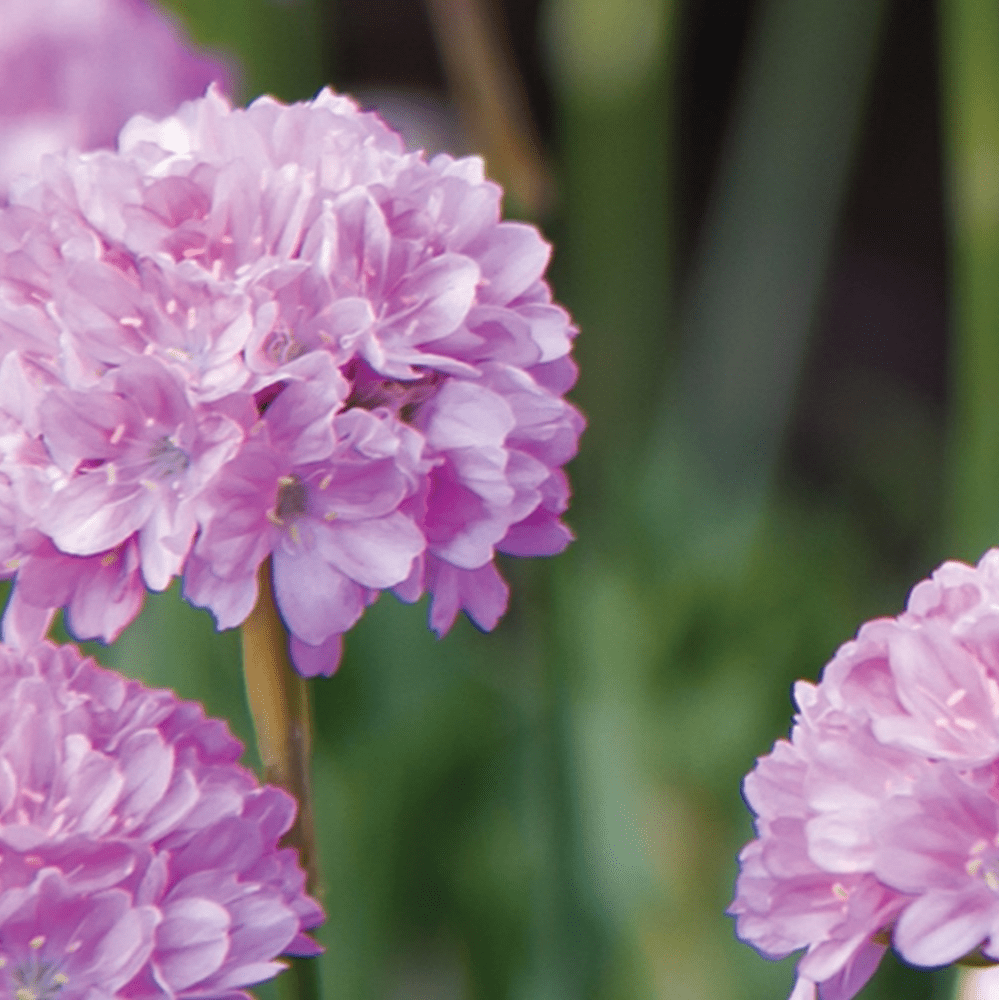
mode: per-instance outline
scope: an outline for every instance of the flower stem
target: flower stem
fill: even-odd
[[[260,597],[242,627],[243,655],[243,674],[265,780],[286,790],[298,801],[298,812],[294,825],[285,835],[284,844],[297,849],[307,876],[308,893],[318,899],[320,891],[311,777],[312,726],[308,686],[291,664],[288,654],[288,634],[274,601],[274,593],[271,588],[271,562],[269,558],[261,564],[257,577]]]
[[[949,532],[951,557],[976,559],[999,539],[999,377],[999,159],[999,19],[990,0],[947,0],[939,5],[941,49],[941,99],[948,206],[951,278],[951,372],[952,406]]]
[[[321,902],[321,886],[316,848],[313,803],[311,791],[311,713],[307,683],[291,665],[288,650],[289,637],[274,601],[271,583],[271,561],[267,558],[258,571],[259,596],[256,605],[241,628],[244,680],[265,781],[285,789],[296,799],[298,806],[295,822],[284,837],[283,845],[298,849],[301,864],[306,872],[308,893]],[[291,958],[287,970],[277,979],[279,994],[288,1000],[320,1000],[318,969],[313,960]]]
[[[316,846],[310,770],[311,750],[311,713],[307,684],[291,664],[288,651],[288,634],[275,604],[271,584],[271,566],[269,558],[262,564],[258,573],[259,597],[256,605],[241,628],[244,679],[265,781],[285,789],[298,801],[298,811],[295,822],[284,838],[284,845],[297,848],[306,875],[309,894],[321,901],[321,889]]]

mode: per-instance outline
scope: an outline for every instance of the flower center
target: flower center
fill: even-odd
[[[296,476],[284,476],[279,479],[279,491],[275,514],[281,523],[307,513],[307,492],[305,484]]]
[[[27,959],[16,967],[11,973],[14,989],[12,1000],[52,1000],[69,981],[67,976],[59,970],[58,963],[41,960],[38,953],[45,943],[45,937],[39,934],[28,943],[32,952]],[[6,964],[6,959],[0,958],[0,967]]]
[[[160,480],[176,477],[186,471],[190,464],[190,459],[188,455],[168,438],[164,436],[152,444],[149,451],[149,458],[151,462],[153,475]]]
[[[267,356],[272,363],[277,366],[286,364],[305,353],[307,349],[301,342],[297,340],[291,330],[282,324],[274,330],[268,337],[264,349]]]
[[[999,895],[999,835],[991,843],[985,839],[981,839],[971,846],[965,868],[969,875],[984,882],[989,889]]]
[[[422,405],[434,396],[447,377],[444,373],[434,370],[424,370],[416,379],[404,380],[381,377],[363,362],[353,361],[343,371],[353,385],[353,390],[345,405],[345,409],[356,407],[371,410],[380,407],[386,407],[401,420],[408,423],[414,419]]]

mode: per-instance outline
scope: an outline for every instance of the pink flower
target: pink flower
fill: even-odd
[[[235,763],[243,748],[220,721],[206,719],[199,705],[178,701],[170,691],[152,691],[84,660],[75,648],[45,643],[24,654],[0,646],[0,854],[4,873],[0,904],[0,993],[32,996],[173,998],[213,996],[247,997],[241,989],[280,972],[279,954],[315,955],[319,948],[304,934],[323,919],[319,907],[303,892],[304,878],[294,851],[277,848],[295,813],[294,801],[277,788],[260,787],[251,773]]]
[[[999,654],[999,550],[991,550],[976,567],[949,562],[913,589],[903,615],[869,623],[837,652],[816,687],[801,681],[794,690],[799,710],[789,742],[781,740],[746,779],[743,793],[756,816],[757,837],[740,855],[741,869],[730,913],[736,917],[738,935],[768,957],[783,957],[803,947],[793,999],[850,1000],[871,976],[888,941],[908,963],[926,966],[946,965],[976,951],[999,963]]]
[[[137,0],[49,0],[42,4],[24,0],[2,0],[0,14],[4,27],[0,39],[0,191],[4,191],[17,174],[34,172],[42,155],[72,148],[83,150],[113,145],[120,127],[135,113],[167,114],[182,101],[201,95],[210,82],[230,82],[233,72],[216,59],[197,54],[155,4]]]
[[[584,419],[563,397],[576,378],[569,354],[575,330],[543,280],[550,249],[532,226],[500,220],[500,189],[484,179],[481,160],[410,154],[378,118],[326,90],[310,103],[284,106],[267,97],[236,111],[213,89],[160,122],[137,116],[122,131],[118,151],[50,158],[38,182],[19,185],[0,221],[0,558],[17,579],[4,635],[25,646],[37,640],[53,606],[66,606],[77,637],[112,639],[137,610],[143,586],[159,590],[181,575],[188,600],[213,611],[220,629],[239,625],[254,607],[259,565],[271,559],[274,591],[300,672],[330,674],[338,662],[342,636],[384,589],[409,602],[431,592],[430,625],[442,635],[462,609],[482,628],[492,628],[506,609],[507,589],[493,562],[497,551],[525,557],[558,554],[573,537],[561,520],[570,495],[563,467],[574,455]],[[84,595],[90,582],[109,597],[104,618]]]

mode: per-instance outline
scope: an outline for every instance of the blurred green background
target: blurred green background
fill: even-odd
[[[509,93],[505,111],[481,102],[459,70],[472,44],[449,4],[408,0],[169,0],[196,39],[236,54],[243,66],[243,99],[265,91],[299,100],[328,82],[380,108],[418,144],[485,153],[491,173],[508,186],[508,210],[538,222],[556,247],[550,279],[582,330],[576,353],[583,374],[573,396],[590,421],[572,471],[575,495],[569,518],[579,540],[557,560],[503,563],[514,592],[510,613],[490,636],[463,621],[440,643],[425,629],[426,610],[383,598],[349,635],[340,673],[313,686],[317,728],[315,782],[327,913],[320,978],[329,1000],[782,1000],[791,988],[793,961],[770,964],[736,941],[728,917],[738,849],[752,834],[739,780],[790,726],[792,680],[812,677],[865,618],[899,612],[909,587],[946,557],[976,559],[999,535],[999,8],[976,0],[918,4],[868,0],[509,0],[493,5],[489,41],[502,73],[481,86]],[[181,604],[175,591],[156,597],[113,649],[93,648],[101,660],[203,701],[249,741],[235,634],[214,635],[210,618]],[[914,972],[887,959],[863,999],[945,997],[950,974]]]

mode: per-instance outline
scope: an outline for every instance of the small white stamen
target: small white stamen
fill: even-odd
[[[319,490],[325,490],[330,484],[332,480],[332,474],[327,474],[321,481],[319,485]]]
[[[957,689],[947,698],[945,703],[948,707],[952,707],[962,700],[966,695],[966,691],[963,689]]]
[[[120,324],[127,327],[138,328],[142,326],[142,321],[141,317],[133,316],[126,316],[119,319]]]
[[[29,941],[29,947],[35,950],[40,949],[44,945],[46,938],[42,935],[38,935]]]
[[[118,424],[115,428],[110,437],[110,443],[114,445],[118,444],[124,434],[126,428],[124,424]]]

